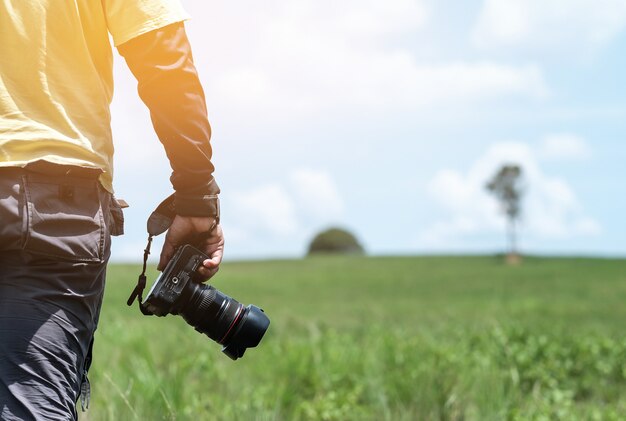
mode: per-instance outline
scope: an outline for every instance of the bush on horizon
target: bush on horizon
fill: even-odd
[[[331,228],[321,232],[316,235],[310,244],[307,255],[322,254],[346,254],[361,255],[365,253],[363,248],[354,235],[345,229],[337,228]]]

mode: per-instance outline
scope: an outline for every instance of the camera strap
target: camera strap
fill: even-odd
[[[133,302],[138,298],[138,302],[140,310],[144,315],[153,315],[143,304],[143,292],[145,288],[147,279],[145,274],[147,266],[147,262],[150,252],[153,236],[149,234],[147,246],[144,250],[143,265],[141,274],[139,275],[137,284],[127,301],[127,306],[132,306]]]
[[[150,216],[147,223],[148,239],[147,245],[144,250],[142,271],[138,278],[137,284],[127,301],[127,305],[131,306],[136,299],[139,298],[138,302],[140,310],[144,315],[154,315],[143,304],[143,292],[145,288],[147,279],[145,274],[147,267],[147,261],[149,256],[153,238],[165,232],[171,225],[176,214],[174,204],[174,194],[172,194],[161,203]]]

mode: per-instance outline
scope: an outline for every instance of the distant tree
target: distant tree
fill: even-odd
[[[331,228],[317,234],[311,242],[308,251],[308,255],[317,254],[364,254],[364,249],[352,233],[340,228]]]
[[[517,244],[517,222],[521,215],[521,200],[523,195],[522,176],[522,169],[519,165],[513,164],[509,164],[503,166],[486,185],[487,190],[493,194],[499,201],[503,212],[506,216],[508,221],[507,235],[509,244],[509,254],[508,261],[515,262],[519,260]]]

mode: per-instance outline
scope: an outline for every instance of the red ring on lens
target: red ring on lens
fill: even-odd
[[[239,306],[237,314],[229,328],[224,336],[218,343],[223,345],[223,341],[225,341],[228,336],[233,328],[237,323],[242,316],[244,307],[241,303]]]

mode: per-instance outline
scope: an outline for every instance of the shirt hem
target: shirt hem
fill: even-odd
[[[190,19],[190,16],[186,13],[182,13],[177,15],[164,18],[153,19],[142,24],[125,33],[124,35],[116,37],[114,35],[114,46],[117,47],[122,44],[151,31],[165,27],[172,24],[186,21]]]

